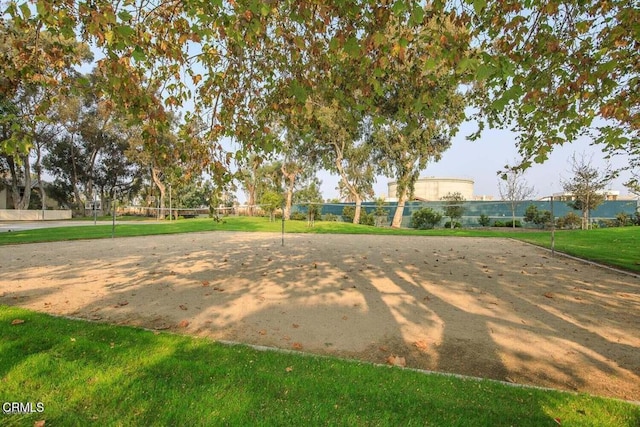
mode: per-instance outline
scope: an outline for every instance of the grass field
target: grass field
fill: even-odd
[[[4,426],[33,425],[36,421],[45,420],[47,425],[242,425],[344,425],[543,426],[567,425],[582,426],[636,426],[640,424],[640,406],[592,396],[510,386],[490,381],[481,381],[434,374],[430,375],[384,366],[297,354],[257,350],[249,347],[224,345],[209,340],[53,317],[12,307],[0,306],[0,373],[1,377],[0,398],[3,402],[42,402],[44,412],[24,415],[0,413],[0,424]]]
[[[583,231],[579,230],[555,232],[555,246],[556,250],[575,256],[634,272],[640,272],[640,227],[625,227]],[[402,235],[439,235],[466,237],[500,237],[513,238],[549,248],[551,240],[549,231],[513,231],[509,229],[447,229],[425,230],[378,228],[339,222],[317,222],[310,228],[305,221],[286,221],[285,226],[285,233],[320,233]],[[282,221],[271,222],[266,218],[238,217],[229,217],[218,223],[208,219],[196,219],[161,222],[120,221],[115,230],[116,237],[211,231],[243,231],[280,232],[282,228]],[[20,231],[0,234],[0,245],[65,240],[108,238],[112,237],[112,225],[89,225]]]

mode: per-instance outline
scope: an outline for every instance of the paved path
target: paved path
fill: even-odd
[[[43,228],[65,227],[70,226],[90,226],[94,225],[94,220],[88,220],[75,221],[67,220],[62,220],[60,221],[0,221],[0,232],[18,231]],[[97,221],[96,225],[111,225],[113,221]],[[140,221],[135,224],[151,224],[156,223],[155,221]],[[116,226],[123,223],[119,221],[116,221]]]

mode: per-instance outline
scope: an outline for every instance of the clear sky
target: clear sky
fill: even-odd
[[[494,130],[485,130],[480,140],[467,141],[466,136],[476,130],[475,123],[464,123],[457,136],[453,139],[451,148],[445,152],[439,162],[429,164],[425,170],[421,173],[421,177],[448,177],[465,178],[474,180],[474,196],[485,195],[493,196],[496,200],[500,199],[498,189],[499,177],[497,173],[505,164],[512,163],[518,158],[518,154],[514,134],[508,131]],[[561,181],[571,179],[571,158],[575,153],[579,156],[584,153],[587,159],[592,158],[593,165],[603,170],[608,166],[600,147],[589,145],[589,139],[582,138],[573,143],[558,147],[551,153],[548,160],[542,164],[534,164],[527,171],[523,178],[536,189],[536,198],[563,191]],[[323,171],[317,175],[322,181],[322,189],[325,199],[338,198],[337,184],[339,179]],[[626,172],[610,184],[609,189],[620,191],[621,196],[629,193],[623,183],[630,177]],[[376,196],[387,196],[387,182],[393,180],[380,175],[374,187]],[[624,166],[628,159],[620,157],[608,162],[614,167]]]

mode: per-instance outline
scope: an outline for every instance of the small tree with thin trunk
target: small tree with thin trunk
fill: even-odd
[[[262,196],[260,202],[261,207],[269,214],[270,220],[272,223],[275,219],[275,212],[278,208],[282,206],[283,200],[284,200],[282,195],[278,193],[271,191],[266,191]]]
[[[509,168],[501,177],[502,179],[499,183],[498,187],[501,198],[508,203],[512,214],[512,228],[515,228],[515,212],[518,206],[525,200],[531,197],[535,194],[535,190],[533,186],[529,186],[523,176],[524,172],[523,170],[516,168]]]
[[[582,230],[590,229],[590,211],[599,206],[605,199],[603,191],[610,180],[610,173],[607,171],[602,171],[592,166],[592,157],[586,159],[584,154],[579,156],[572,155],[572,162],[571,171],[574,175],[570,180],[562,182],[564,191],[571,194],[573,199],[569,205],[574,209],[582,211]]]
[[[455,220],[462,218],[465,209],[463,203],[465,200],[464,196],[459,192],[455,192],[453,193],[449,192],[440,199],[446,202],[443,208],[445,217],[446,216],[451,218],[450,228],[453,229],[455,226]]]

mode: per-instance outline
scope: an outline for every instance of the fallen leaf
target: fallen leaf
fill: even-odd
[[[128,301],[120,301],[119,303],[118,301],[118,306],[125,306],[129,304]]]
[[[45,422],[47,421],[43,420],[39,420],[34,422],[34,427],[43,427],[45,426]]]
[[[187,310],[188,308],[184,305],[180,305],[179,308],[183,310]]]
[[[70,337],[71,342],[76,342],[76,339],[72,337],[71,339]]]
[[[384,346],[380,346],[379,349],[379,351],[386,352],[388,352],[388,347]]]
[[[425,350],[429,347],[428,346],[425,340],[420,340],[415,342],[414,343],[415,347],[416,347],[421,350]]]
[[[342,320],[347,320],[348,318],[345,314],[342,318]]]
[[[293,367],[289,366],[290,367],[286,367],[285,370],[287,372],[291,372],[293,371]]]
[[[259,331],[259,334],[264,336],[265,334],[266,336],[267,332],[265,329],[263,329]]]
[[[554,297],[552,293],[548,292],[543,294],[545,295],[544,296],[547,298],[552,298]]]
[[[11,325],[17,325],[25,323],[26,322],[22,319],[14,319],[11,323]]]
[[[302,344],[298,342],[294,342],[292,345],[292,348],[296,350],[300,350],[304,347],[303,346]]]
[[[209,286],[210,282],[205,280],[203,281],[202,282],[202,286]]]
[[[219,292],[223,292],[225,290],[222,288],[218,287],[214,287],[213,289]]]
[[[299,325],[294,323],[293,325],[292,323],[292,327],[295,328],[299,328]]]
[[[185,328],[189,325],[189,321],[185,320],[182,320],[178,325],[178,327],[183,328]]]
[[[395,366],[406,367],[406,361],[404,357],[392,355],[387,358],[387,364]]]

